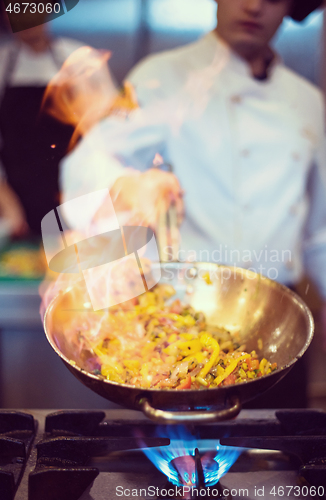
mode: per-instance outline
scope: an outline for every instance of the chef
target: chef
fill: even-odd
[[[156,225],[160,200],[176,203],[180,216],[184,209],[185,216],[181,228],[181,247],[178,260],[201,260],[246,267],[292,287],[299,281],[305,268],[319,287],[322,296],[326,301],[326,227],[325,188],[326,176],[324,132],[324,105],[321,92],[311,84],[285,67],[279,57],[271,48],[270,42],[286,15],[300,21],[321,4],[321,0],[218,0],[217,28],[193,44],[147,58],[132,70],[127,78],[134,86],[140,108],[125,121],[110,117],[98,124],[63,162],[61,178],[65,201],[109,185],[117,213],[138,213],[140,223]],[[105,204],[100,199],[97,213],[66,211],[66,217],[71,226],[78,225],[82,219],[87,223],[105,214]],[[173,166],[175,175],[150,169],[156,153]],[[284,392],[288,400],[302,381],[297,378],[292,380],[289,391]],[[302,400],[293,402],[293,406],[305,405],[303,393]],[[288,401],[279,400],[279,406],[287,406]]]
[[[0,210],[5,218],[9,221],[14,234],[40,235],[40,226],[42,217],[59,202],[58,171],[59,161],[66,153],[72,133],[72,129],[41,113],[43,94],[48,83],[71,53],[82,45],[78,41],[67,39],[54,39],[48,32],[46,24],[41,24],[35,28],[25,29],[15,34],[8,42],[0,45],[0,133],[1,137],[0,154],[1,167],[0,186]],[[22,21],[28,24],[29,16],[38,17],[42,23],[46,14],[27,14]],[[1,3],[3,17],[7,16]]]

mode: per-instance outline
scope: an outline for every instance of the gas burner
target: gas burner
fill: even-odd
[[[194,500],[203,497],[209,499],[231,500],[231,495],[224,496],[226,490],[219,482],[213,486],[207,486],[206,484],[204,468],[218,470],[218,464],[214,460],[214,455],[210,454],[201,457],[198,448],[196,448],[194,456],[189,455],[177,457],[171,461],[171,466],[175,468],[178,478],[180,487],[168,482],[161,491],[161,496],[158,497],[158,500],[179,498],[186,500]]]
[[[158,426],[156,432],[156,436],[164,436],[170,439],[170,445],[157,449],[156,448],[143,450],[148,459],[166,476],[170,484],[185,489],[192,488],[196,490],[201,489],[207,489],[206,494],[208,498],[209,488],[218,484],[222,476],[226,474],[239,457],[242,451],[241,448],[221,446],[218,439],[210,440],[208,444],[208,448],[203,449],[200,439],[193,435],[187,427],[180,426],[168,426],[164,427]],[[219,495],[215,490],[214,494]]]

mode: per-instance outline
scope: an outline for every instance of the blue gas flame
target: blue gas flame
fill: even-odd
[[[216,484],[229,470],[232,466],[237,460],[241,454],[243,450],[241,448],[229,447],[218,444],[216,448],[217,453],[213,460],[218,464],[218,468],[216,471],[212,468],[208,469],[204,468],[205,476],[205,480],[206,486],[212,486]]]
[[[166,437],[170,439],[170,445],[156,448],[142,448],[147,457],[168,479],[171,483],[177,486],[182,486],[179,475],[172,462],[175,458],[188,456],[193,457],[199,444],[196,438],[183,426],[175,426],[171,427],[158,427],[156,435],[162,437]],[[242,453],[242,449],[233,447],[223,446],[214,442],[215,445],[211,451],[217,452],[213,459],[206,462],[202,459],[206,486],[212,486],[217,484],[223,475],[224,476]],[[183,471],[183,479],[186,484],[191,484],[195,485],[195,472]]]

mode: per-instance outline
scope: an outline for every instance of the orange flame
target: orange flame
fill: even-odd
[[[50,82],[46,90],[43,102],[43,110],[58,120],[66,124],[72,125],[75,129],[70,145],[70,149],[75,145],[79,137],[85,135],[97,122],[110,115],[114,115],[124,118],[133,110],[139,107],[133,86],[128,82],[124,83],[124,87],[120,92],[117,88],[110,73],[108,62],[112,54],[107,51],[99,51],[89,47],[82,47],[74,52],[65,62],[59,72]],[[42,317],[50,301],[61,291],[71,286],[81,289],[85,278],[84,274],[59,274],[49,271],[46,279],[39,290],[43,299],[41,309]],[[112,287],[112,281],[102,278],[97,291],[100,296],[115,292]],[[156,156],[157,165],[164,163],[163,158],[159,155]],[[127,224],[139,225],[139,221],[128,220]],[[90,298],[85,288],[85,303],[89,302]],[[89,228],[85,228],[84,238],[90,237],[87,233]],[[96,225],[99,220],[95,217],[91,224]],[[94,271],[88,273],[94,275],[94,281],[98,282]],[[107,210],[107,204],[103,203],[102,208]],[[114,207],[119,213],[119,206]],[[106,212],[104,219],[109,218]],[[121,275],[119,281],[121,289]],[[99,272],[105,271],[99,268]],[[55,143],[51,146],[55,148]]]
[[[66,124],[72,125],[75,129],[70,145],[70,149],[75,145],[79,137],[84,135],[98,122],[105,117],[113,113],[118,114],[125,114],[138,106],[134,91],[131,85],[127,83],[120,93],[117,88],[109,71],[108,62],[111,56],[111,52],[97,50],[86,46],[78,49],[69,56],[60,70],[50,82],[47,87],[43,100],[42,109],[53,117]]]

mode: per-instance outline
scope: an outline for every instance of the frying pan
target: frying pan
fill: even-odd
[[[313,338],[314,325],[311,313],[303,301],[293,292],[284,286],[248,270],[208,263],[168,263],[161,266],[162,276],[160,282],[172,284],[178,293],[172,299],[180,298],[183,303],[191,305],[194,309],[205,313],[208,324],[226,328],[233,335],[238,334],[237,342],[246,345],[246,353],[256,349],[259,359],[266,357],[269,361],[278,365],[278,370],[268,375],[239,384],[210,389],[190,390],[146,389],[112,382],[90,372],[94,356],[89,352],[80,352],[74,331],[77,324],[81,324],[86,315],[94,315],[98,320],[103,312],[95,313],[84,299],[88,292],[81,285],[73,286],[59,293],[48,306],[44,319],[44,328],[48,341],[70,371],[85,385],[103,397],[131,409],[142,410],[147,417],[162,423],[187,423],[220,421],[235,417],[240,412],[242,404],[259,396],[273,386],[286,375],[296,362],[306,351]]]

